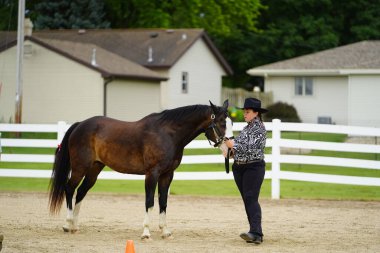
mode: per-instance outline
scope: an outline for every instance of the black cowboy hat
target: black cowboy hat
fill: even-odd
[[[252,109],[256,112],[259,112],[264,113],[268,112],[268,110],[264,108],[261,108],[261,101],[255,98],[246,98],[244,103],[244,107],[238,109]]]

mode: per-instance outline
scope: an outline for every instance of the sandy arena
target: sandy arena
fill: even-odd
[[[2,253],[14,253],[41,252],[46,253],[69,252],[87,253],[94,252],[125,252],[126,240],[134,240],[136,253],[169,252],[298,252],[380,252],[380,202],[336,201],[288,200],[277,201],[266,199],[261,200],[263,215],[264,244],[260,245],[247,244],[239,238],[239,233],[247,231],[247,223],[242,201],[237,197],[207,197],[169,196],[167,223],[175,238],[165,240],[161,239],[158,227],[158,207],[156,202],[151,231],[153,240],[142,242],[139,238],[142,232],[142,224],[144,216],[144,195],[112,195],[89,193],[82,204],[80,216],[80,232],[73,234],[63,232],[62,227],[67,212],[63,207],[59,216],[48,215],[47,195],[39,193],[1,193],[0,194],[0,232],[4,237]]]

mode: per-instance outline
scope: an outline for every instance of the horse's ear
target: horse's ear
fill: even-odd
[[[224,101],[223,105],[223,109],[227,110],[228,108],[228,99]]]
[[[217,114],[217,109],[215,105],[209,100],[212,110],[214,113],[215,114]]]

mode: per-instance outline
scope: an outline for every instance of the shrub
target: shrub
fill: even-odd
[[[235,107],[230,107],[228,108],[229,114],[229,115],[231,118],[233,122],[244,122],[244,119],[243,110],[239,109]]]
[[[271,105],[266,109],[270,110],[267,113],[263,114],[265,122],[266,121],[271,121],[276,118],[279,119],[284,122],[301,122],[301,121],[296,110],[294,106],[286,103],[280,102],[278,102]]]

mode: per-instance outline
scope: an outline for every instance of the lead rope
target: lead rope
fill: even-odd
[[[232,125],[233,127],[233,123],[232,120],[228,117],[226,119],[227,128],[226,129],[226,136],[230,136],[228,137],[224,137],[224,141],[232,139],[234,139]],[[232,150],[232,148],[228,148],[227,150],[227,154],[225,158],[225,168],[227,175],[229,172],[229,161]]]

